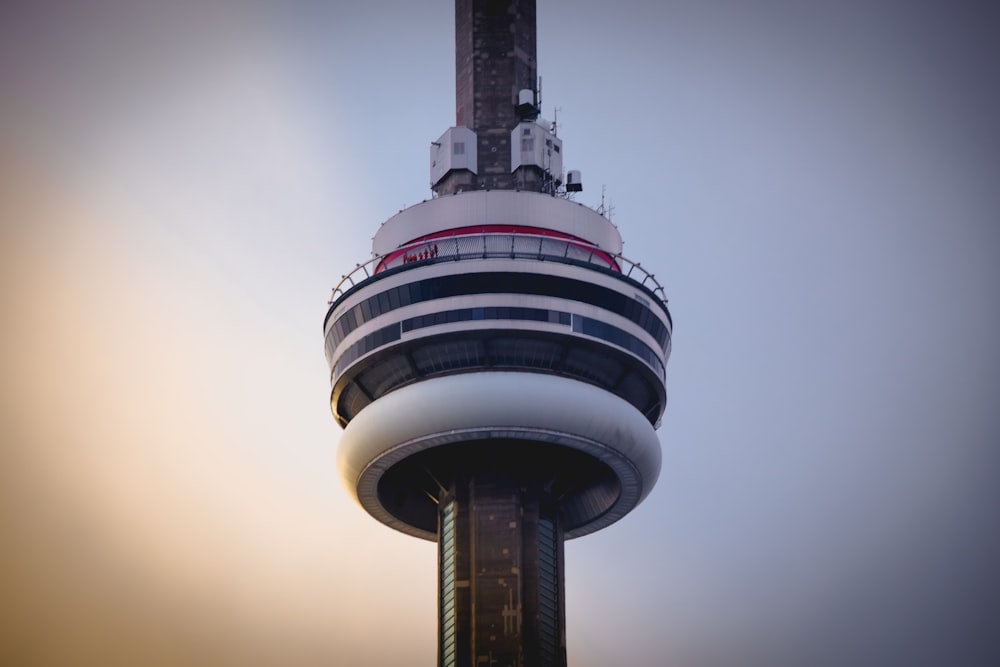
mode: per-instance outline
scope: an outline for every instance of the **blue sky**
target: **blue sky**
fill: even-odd
[[[628,256],[654,271],[670,296],[675,327],[660,483],[646,501],[621,523],[566,545],[569,665],[666,664],[682,667],[829,665],[994,665],[1000,658],[993,633],[1000,614],[1000,490],[1000,351],[1000,142],[996,13],[984,2],[538,2],[539,58],[545,116],[558,113],[566,167],[583,171],[583,202],[596,205],[605,186]],[[321,326],[330,287],[370,252],[370,237],[388,216],[429,196],[427,146],[454,121],[452,3],[122,3],[37,3],[0,9],[0,288],[4,300],[0,517],[8,544],[0,557],[0,652],[18,664],[144,664],[432,664],[435,658],[435,546],[393,533],[350,504],[333,466],[339,430],[330,415]]]

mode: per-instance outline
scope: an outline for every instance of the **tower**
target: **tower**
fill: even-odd
[[[672,324],[663,288],[649,272],[621,256],[622,238],[606,216],[570,199],[581,187],[578,171],[563,179],[561,142],[553,126],[541,120],[535,66],[535,0],[456,0],[456,124],[430,145],[431,199],[399,212],[380,227],[373,240],[373,259],[355,269],[335,288],[324,324],[326,354],[331,370],[331,411],[343,429],[337,463],[347,491],[376,519],[404,533],[439,543],[439,665],[545,666],[566,664],[563,540],[594,532],[622,518],[649,493],[659,474],[661,453],[655,432],[666,405],[665,366],[670,352]]]

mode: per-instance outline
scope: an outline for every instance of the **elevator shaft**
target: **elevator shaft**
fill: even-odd
[[[439,518],[440,627],[439,660],[441,667],[476,665],[495,667],[566,667],[563,568],[563,537],[558,518],[558,505],[539,482],[524,484],[503,473],[481,472],[456,480],[441,500]]]

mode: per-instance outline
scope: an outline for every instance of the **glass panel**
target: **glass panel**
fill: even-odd
[[[555,525],[549,518],[541,518],[538,523],[539,602],[539,638],[540,664],[555,664],[559,646],[559,597],[558,548]]]
[[[456,663],[456,639],[455,634],[456,616],[455,583],[456,569],[455,538],[456,534],[455,521],[455,502],[447,502],[441,510],[439,547],[440,551],[440,604],[441,616],[440,621],[442,666],[447,667],[454,667]]]

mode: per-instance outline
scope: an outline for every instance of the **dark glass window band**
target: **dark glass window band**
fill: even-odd
[[[334,376],[339,376],[343,369],[365,354],[385,345],[400,339],[400,323],[395,323],[378,330],[371,334],[364,337],[347,349],[340,358],[334,371]]]
[[[344,337],[366,321],[400,307],[446,297],[476,294],[526,294],[564,298],[592,304],[631,320],[651,334],[665,352],[670,336],[665,325],[649,308],[638,301],[614,290],[582,281],[558,276],[509,272],[486,272],[436,277],[410,283],[389,289],[364,300],[345,312],[334,323],[329,333],[328,349],[335,348]]]
[[[566,325],[571,324],[571,315],[567,312],[543,309],[519,307],[482,307],[444,311],[406,319],[401,322],[402,332],[406,332],[423,327],[456,322],[483,320],[525,320],[554,323]]]
[[[573,331],[609,342],[632,353],[640,358],[656,371],[661,379],[665,376],[664,366],[655,352],[638,338],[619,328],[595,319],[563,312],[540,309],[513,307],[476,308],[445,311],[407,319],[380,329],[364,337],[349,347],[337,361],[332,373],[334,381],[356,360],[367,353],[402,338],[400,333],[420,328],[453,322],[480,320],[523,320],[553,322],[572,326]]]
[[[665,375],[665,369],[654,351],[640,340],[622,329],[595,319],[574,315],[572,319],[572,327],[574,332],[581,333],[607,341],[625,349],[639,357],[658,372],[658,376],[662,379]]]

